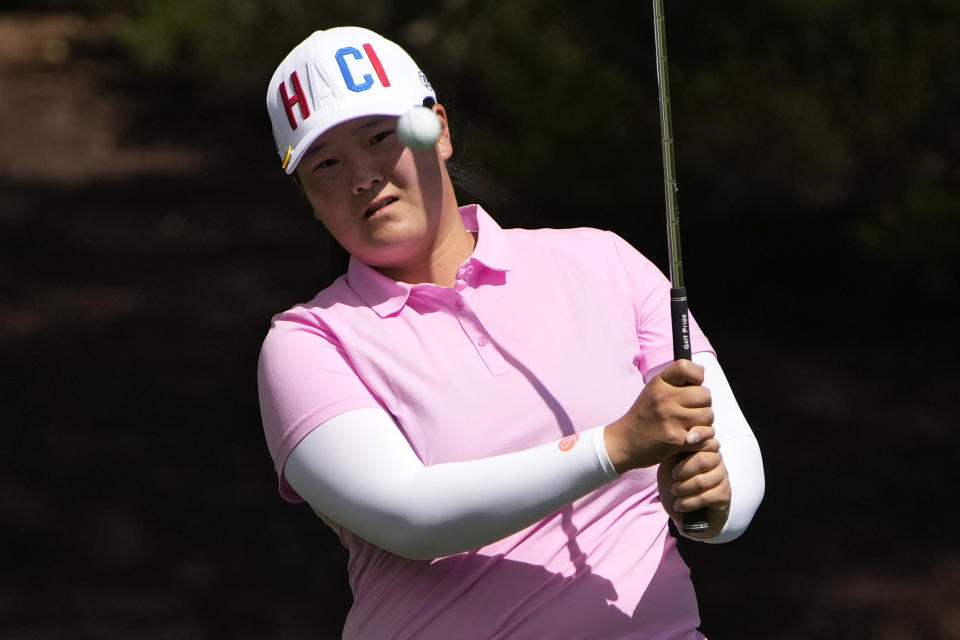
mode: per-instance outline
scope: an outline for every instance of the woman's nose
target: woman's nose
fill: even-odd
[[[375,163],[369,160],[360,160],[354,163],[353,180],[353,194],[358,195],[384,181],[383,174]]]

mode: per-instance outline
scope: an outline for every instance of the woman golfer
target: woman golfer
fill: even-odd
[[[344,638],[701,638],[695,592],[667,522],[705,506],[711,527],[697,537],[709,542],[727,542],[746,530],[765,488],[759,449],[706,338],[694,321],[691,326],[694,361],[672,361],[668,283],[658,269],[615,234],[594,229],[502,229],[483,208],[458,203],[444,162],[453,152],[448,120],[426,77],[400,47],[367,29],[344,27],[316,32],[292,50],[271,78],[266,99],[281,163],[298,182],[318,218],[351,256],[348,272],[311,300],[275,316],[262,348],[258,376],[263,424],[284,499],[308,503],[349,549],[348,573],[355,600],[343,630]],[[398,115],[426,103],[442,125],[437,144],[414,152],[396,134]]]

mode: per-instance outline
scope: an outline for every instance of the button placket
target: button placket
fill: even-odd
[[[450,304],[465,336],[473,345],[477,353],[492,374],[497,375],[508,373],[511,369],[495,344],[491,344],[491,340],[484,326],[467,301],[459,297]]]

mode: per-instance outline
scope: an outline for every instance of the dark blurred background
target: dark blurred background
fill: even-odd
[[[261,431],[255,384],[256,357],[271,315],[311,296],[335,277],[330,241],[278,166],[263,105],[266,81],[286,52],[316,28],[352,23],[376,29],[409,49],[453,114],[457,161],[475,170],[477,185],[463,199],[480,199],[504,226],[594,226],[616,230],[664,268],[666,247],[652,18],[649,3],[455,0],[394,3],[386,1],[35,0],[5,3],[0,15],[0,335],[3,374],[0,485],[0,636],[7,638],[337,638],[350,600],[342,547],[308,508],[282,502]],[[958,292],[960,145],[960,4],[948,0],[706,3],[683,0],[666,3],[685,268],[692,308],[713,342],[764,451],[768,492],[749,532],[728,546],[682,544],[700,596],[704,630],[713,638],[960,638],[960,554],[955,543],[958,447],[952,436],[958,382],[954,300]]]

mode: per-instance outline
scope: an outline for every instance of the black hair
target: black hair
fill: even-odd
[[[503,196],[499,192],[474,164],[469,160],[465,150],[459,149],[457,152],[458,160],[447,159],[445,164],[454,189],[457,201],[461,205],[471,203],[477,203],[487,208],[501,200]],[[427,96],[422,101],[423,107],[432,108],[437,102],[434,98]]]

